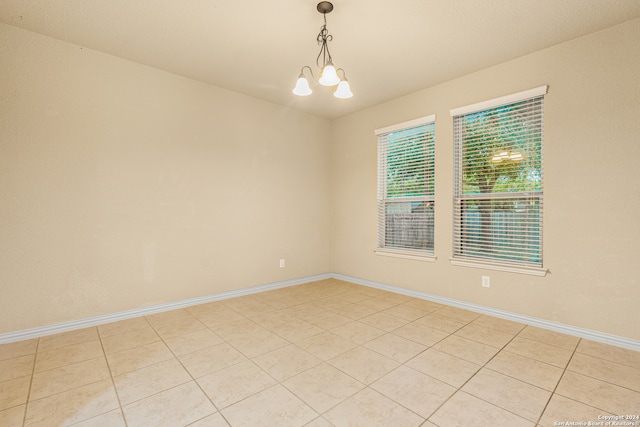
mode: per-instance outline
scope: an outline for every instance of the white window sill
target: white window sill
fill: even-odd
[[[419,252],[411,251],[405,251],[393,249],[381,249],[379,248],[374,251],[376,255],[416,260],[420,261],[429,262],[435,262],[436,258],[434,255]]]
[[[548,273],[548,269],[544,268],[520,266],[507,264],[500,264],[492,262],[488,262],[472,260],[466,260],[450,258],[451,265],[475,268],[479,268],[507,272],[532,275],[544,277]]]

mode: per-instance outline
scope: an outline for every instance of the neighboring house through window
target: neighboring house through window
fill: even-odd
[[[378,146],[378,237],[377,254],[412,258],[426,260],[433,260],[434,242],[434,161],[435,139],[435,116],[433,115],[376,130]]]
[[[544,275],[542,237],[543,187],[543,103],[547,85],[535,89],[477,104],[452,110],[454,133],[454,163],[453,264],[488,268],[533,274]]]

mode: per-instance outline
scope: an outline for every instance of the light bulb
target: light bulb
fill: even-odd
[[[329,63],[324,67],[321,78],[319,79],[319,83],[324,86],[333,86],[337,85],[340,81],[335,68],[332,63]]]
[[[522,160],[523,160],[523,156],[521,153],[517,152],[512,152],[514,153],[510,154],[509,158],[511,161],[518,162]]]
[[[301,74],[297,80],[295,88],[292,91],[295,95],[300,96],[306,96],[311,95],[312,91],[309,86],[308,80]]]
[[[334,97],[342,99],[347,99],[352,97],[353,93],[351,92],[349,84],[347,80],[343,80],[339,82],[337,89],[334,93]]]

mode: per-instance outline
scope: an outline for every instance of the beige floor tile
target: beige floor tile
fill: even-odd
[[[504,350],[547,363],[564,369],[572,355],[572,351],[566,350],[559,347],[546,344],[519,337],[515,337],[504,349]]]
[[[329,330],[343,325],[352,321],[352,319],[330,311],[314,314],[309,316],[304,320],[325,330]]]
[[[306,351],[295,345],[289,345],[264,354],[253,359],[253,361],[270,375],[278,381],[283,381],[297,374],[322,363],[322,360],[314,356]]]
[[[358,320],[373,314],[380,310],[370,307],[357,304],[351,304],[347,306],[340,310],[340,314],[353,320]]]
[[[0,344],[0,361],[5,360],[36,353],[37,348],[39,339],[35,338],[11,343]]]
[[[66,391],[82,386],[101,381],[106,380],[111,378],[109,370],[104,356],[80,362],[45,371],[38,372],[33,375],[30,397],[30,401],[40,399],[48,396]]]
[[[199,387],[192,381],[148,397],[123,407],[123,410],[128,427],[146,427],[150,426],[157,427],[167,427],[184,426],[201,419],[216,412],[216,409]]]
[[[370,388],[364,389],[327,412],[323,416],[336,427],[386,427],[390,426],[399,427],[409,427],[418,426],[423,423],[424,419],[418,415]]]
[[[221,300],[191,306],[184,309],[197,318],[222,311],[226,311],[229,310]]]
[[[0,344],[0,426],[27,426],[134,427],[138,425],[216,427],[237,425],[304,425],[318,427],[341,425],[418,425],[425,427],[468,425],[554,425],[566,421],[599,421],[596,416],[635,412],[640,405],[640,353],[457,308],[334,279],[330,279],[269,291],[9,344]]]
[[[593,341],[582,339],[577,347],[576,352],[585,354],[607,360],[638,369],[640,369],[640,352],[613,346]]]
[[[248,358],[252,358],[290,344],[288,341],[277,335],[265,329],[260,332],[234,337],[228,340],[227,341]]]
[[[126,405],[149,396],[169,389],[182,384],[189,382],[192,378],[176,359],[170,359],[170,360],[151,365],[113,378],[118,395],[122,405]]]
[[[38,352],[42,352],[59,348],[75,344],[83,343],[89,341],[94,341],[99,339],[96,327],[89,327],[91,328],[86,328],[47,336],[40,338],[40,342],[38,346]]]
[[[110,354],[141,346],[155,342],[160,341],[160,337],[151,326],[146,326],[130,331],[115,335],[106,336],[101,339],[105,354]]]
[[[121,375],[153,364],[171,359],[175,356],[161,340],[153,343],[107,355],[106,357],[113,376]]]
[[[551,345],[565,349],[565,350],[574,351],[580,340],[580,338],[572,336],[528,325],[518,335],[519,337]]]
[[[333,329],[332,332],[358,344],[363,344],[385,334],[385,332],[377,328],[358,321],[353,321]]]
[[[405,366],[400,366],[395,370],[386,375],[372,384],[371,388],[379,392],[425,418],[427,418],[451,396],[455,393],[456,388],[442,382]]]
[[[374,339],[364,344],[364,347],[368,348],[399,362],[403,363],[427,349],[427,347],[423,345],[394,334],[393,332]]]
[[[392,331],[409,323],[409,321],[383,312],[379,312],[365,317],[360,320],[361,322],[385,331],[388,332]]]
[[[465,384],[462,390],[483,400],[531,421],[536,422],[542,413],[551,395],[551,392],[534,386],[496,372],[486,369],[482,369]]]
[[[551,391],[553,391],[561,378],[563,370],[555,366],[551,365],[523,356],[505,351],[500,351],[485,367],[541,388]]]
[[[489,360],[500,350],[494,347],[464,338],[453,335],[451,335],[433,346],[434,349],[453,355],[478,365],[483,365],[489,361]]]
[[[259,313],[270,311],[274,311],[276,308],[267,304],[262,303],[256,300],[252,301],[247,300],[243,301],[244,296],[239,298],[235,298],[222,301],[227,307],[231,309],[244,316],[250,316],[254,314]]]
[[[34,370],[36,373],[88,360],[97,358],[103,356],[102,347],[99,340],[94,340],[42,352],[37,353],[36,361]]]
[[[314,305],[310,302],[306,302],[286,309],[280,310],[283,312],[294,316],[297,318],[301,319],[310,314],[316,314],[324,312],[325,310],[319,307]]]
[[[0,411],[13,407],[25,404],[27,402],[27,398],[31,381],[31,376],[26,376],[22,377],[0,382]]]
[[[35,354],[30,354],[0,361],[0,382],[31,375],[33,371],[34,365]]]
[[[399,365],[399,362],[363,347],[356,347],[328,361],[328,363],[359,381],[365,384],[369,384],[388,373]]]
[[[635,391],[640,393],[640,369],[634,368],[584,354],[580,353],[575,353],[566,370],[568,370],[621,386]]]
[[[436,312],[439,315],[449,317],[465,323],[466,324],[480,317],[482,314],[475,312],[455,307],[449,306],[445,306]]]
[[[556,393],[563,396],[614,414],[636,414],[640,405],[640,393],[596,379],[592,378],[576,373],[570,371],[566,371],[561,380],[556,390]]]
[[[301,426],[316,418],[318,414],[298,398],[282,386],[278,384],[222,410],[222,414],[233,427],[246,427]]]
[[[416,322],[413,322],[394,330],[393,333],[428,347],[435,345],[438,342],[450,335],[449,333],[429,327],[424,324]]]
[[[217,310],[204,313],[193,314],[196,318],[208,327],[214,329],[222,325],[236,321],[247,319],[240,314],[226,307]]]
[[[484,327],[509,334],[514,335],[520,332],[526,325],[516,322],[487,315],[482,315],[470,323],[476,326]]]
[[[322,413],[364,388],[364,385],[332,366],[325,363],[308,370],[288,380],[283,383],[286,387],[307,404],[319,413]]]
[[[360,292],[360,290],[352,290],[354,291],[349,291],[342,294],[339,296],[343,299],[342,300],[352,304],[355,303],[371,298],[371,296],[363,292]]]
[[[597,416],[608,415],[612,415],[601,410],[570,399],[554,393],[549,402],[538,424],[544,427],[556,427],[562,423],[566,423],[566,421],[570,421],[588,424],[591,421],[595,426],[597,422],[601,421]]]
[[[504,347],[514,336],[514,335],[471,324],[468,324],[455,332],[455,335],[491,346],[493,347],[500,348]]]
[[[23,425],[24,416],[26,405],[22,405],[14,407],[4,410],[0,410],[0,425],[4,427],[22,427]]]
[[[206,328],[206,326],[186,310],[176,310],[174,311],[148,316],[147,319],[158,334],[164,340],[200,331]]]
[[[438,314],[440,310],[438,310],[419,319],[415,321],[416,324],[425,325],[432,328],[445,332],[449,333],[453,333],[468,323],[449,317]]]
[[[319,417],[304,425],[306,426],[303,427],[334,427],[333,425],[324,418],[323,417]]]
[[[324,330],[318,326],[299,320],[295,320],[290,323],[283,324],[270,328],[271,332],[291,342],[297,342],[301,340],[324,332]]]
[[[175,355],[184,355],[210,346],[219,344],[225,341],[209,329],[200,329],[198,331],[164,340],[166,344]]]
[[[136,317],[133,318],[101,325],[100,324],[97,328],[100,336],[104,338],[108,336],[117,335],[129,332],[140,329],[148,328],[150,325],[144,317]]]
[[[229,427],[229,424],[225,420],[220,413],[216,413],[188,425],[188,427]]]
[[[451,355],[439,351],[431,348],[405,363],[405,365],[428,375],[455,387],[460,387],[479,370],[481,366],[472,363]]]
[[[227,343],[223,343],[200,350],[178,357],[184,366],[194,378],[198,378],[224,368],[246,360],[246,357]]]
[[[219,408],[225,408],[250,396],[266,389],[276,384],[275,380],[255,364],[251,361],[245,361],[222,369],[198,379],[197,382],[213,402]]]
[[[382,293],[376,295],[375,298],[380,299],[391,302],[397,305],[411,300],[414,298],[408,296],[393,292],[387,291],[382,291]]]
[[[428,314],[428,312],[417,308],[412,307],[402,304],[391,307],[383,311],[383,313],[395,316],[403,319],[409,321],[413,321]]]
[[[376,312],[384,310],[392,307],[400,303],[386,299],[383,297],[374,297],[355,303],[358,306],[366,307],[375,310]]]
[[[73,427],[126,427],[123,415],[120,409],[117,409],[87,420],[73,425]]]
[[[250,320],[258,324],[267,330],[271,330],[275,327],[290,324],[299,320],[297,317],[290,313],[280,310],[276,311],[273,311],[261,313],[258,313],[250,317]]]
[[[328,311],[330,310],[334,311],[338,311],[351,303],[344,301],[340,296],[331,296],[333,297],[324,298],[314,301],[313,304],[323,309]]]
[[[411,298],[411,299],[407,301],[402,303],[401,305],[413,308],[415,308],[427,313],[431,313],[444,307],[444,305],[432,301],[415,298]]]
[[[78,422],[90,419],[110,411],[118,409],[119,405],[111,379],[107,379],[99,382],[90,384],[38,400],[29,403],[26,414],[25,426],[33,427],[68,426]]]
[[[325,332],[303,340],[301,340],[295,344],[319,358],[325,361],[345,352],[357,346],[357,344],[331,332]]]
[[[502,427],[534,427],[534,423],[466,393],[459,391],[428,419],[439,426],[454,427],[481,426]]]
[[[220,325],[212,329],[214,332],[225,340],[229,341],[234,339],[238,339],[248,335],[259,335],[269,331],[255,322],[244,317],[243,319],[237,320]]]

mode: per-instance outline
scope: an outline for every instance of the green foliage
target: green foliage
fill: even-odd
[[[387,137],[387,156],[386,160],[387,174],[386,178],[387,190],[387,197],[408,197],[430,195],[434,195],[434,124],[430,124],[391,133]]]
[[[530,107],[525,101],[468,115],[462,118],[463,160],[463,194],[536,191],[541,189],[541,156],[542,130],[539,122],[529,120],[526,110]],[[522,156],[519,161],[505,159],[499,162],[492,161],[500,153],[517,154]]]

